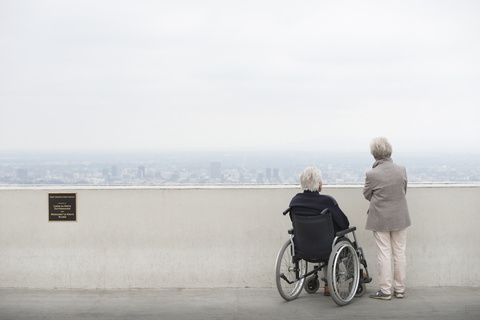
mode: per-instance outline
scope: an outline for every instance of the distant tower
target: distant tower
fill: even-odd
[[[258,172],[257,175],[257,183],[264,183],[264,174],[262,172]]]
[[[270,180],[272,178],[271,171],[272,171],[271,168],[266,168],[266,179]]]
[[[111,176],[114,177],[118,176],[118,167],[116,165],[112,165],[111,170]]]
[[[145,176],[145,167],[143,166],[139,166],[138,169],[138,178],[144,178]]]
[[[210,178],[213,179],[221,179],[221,162],[217,161],[212,161],[210,164]]]

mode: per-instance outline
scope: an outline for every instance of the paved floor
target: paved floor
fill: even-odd
[[[338,307],[331,298],[319,293],[310,295],[303,292],[297,300],[287,302],[283,300],[275,289],[176,289],[154,290],[48,290],[0,289],[0,320],[21,319],[60,319],[64,320],[71,319],[322,319],[476,319],[480,319],[480,288],[456,288],[415,288],[407,290],[407,296],[403,299],[394,298],[390,301],[381,301],[368,298],[368,294],[373,290],[367,289],[367,294],[360,298],[355,298],[348,306]]]

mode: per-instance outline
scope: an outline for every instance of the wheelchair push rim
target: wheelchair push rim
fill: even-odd
[[[280,294],[285,300],[290,301],[296,299],[300,294],[303,288],[305,279],[303,276],[306,272],[307,264],[304,260],[301,260],[294,262],[292,255],[292,247],[291,242],[289,239],[281,248],[277,256],[275,268],[275,275],[277,288]]]
[[[338,305],[342,306],[347,304],[355,297],[359,283],[359,272],[360,270],[359,261],[356,250],[348,240],[344,240],[337,243],[334,247],[330,256],[328,265],[327,276],[327,281],[329,285],[330,293],[333,299]]]

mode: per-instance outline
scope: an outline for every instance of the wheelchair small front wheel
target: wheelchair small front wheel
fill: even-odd
[[[303,276],[306,272],[307,264],[304,260],[294,261],[292,254],[292,247],[291,242],[289,239],[281,248],[277,256],[275,267],[275,276],[277,288],[280,294],[285,300],[290,301],[296,299],[302,291],[305,279]]]
[[[312,294],[316,293],[318,290],[320,286],[320,283],[318,277],[312,276],[308,278],[307,278],[305,282],[304,288],[307,293]]]
[[[355,297],[359,298],[357,297],[362,297],[366,291],[366,287],[365,283],[360,283],[358,286],[355,296]]]
[[[345,240],[337,243],[334,247],[330,256],[328,265],[327,276],[327,281],[329,285],[330,293],[334,301],[341,306],[348,304],[356,294],[359,283],[359,271],[360,269],[358,256],[356,251],[350,242]]]

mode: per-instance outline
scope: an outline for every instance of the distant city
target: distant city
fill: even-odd
[[[324,184],[363,184],[366,171],[370,169],[374,161],[369,154],[351,153],[263,152],[175,152],[141,153],[128,152],[108,153],[50,153],[6,152],[0,153],[0,185],[137,185],[142,186],[228,184],[298,184],[301,171],[308,166],[317,166],[322,172]],[[409,183],[469,183],[480,182],[480,155],[474,154],[468,155],[412,154],[393,155],[394,162],[406,166]]]

